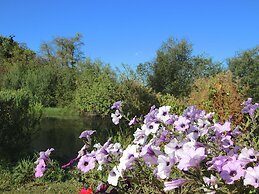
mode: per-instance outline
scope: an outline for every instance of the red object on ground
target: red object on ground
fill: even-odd
[[[80,194],[92,194],[93,192],[94,191],[90,188],[84,189],[86,188],[82,188],[79,193]]]

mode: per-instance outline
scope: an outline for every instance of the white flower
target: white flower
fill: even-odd
[[[133,142],[136,144],[138,144],[143,145],[145,142],[147,138],[146,133],[145,135],[145,130],[142,129],[142,130],[138,128],[133,135],[135,137]]]
[[[113,112],[111,115],[112,119],[112,122],[116,125],[120,124],[119,123],[119,121],[122,117],[122,116],[119,111],[120,110],[116,110],[114,114]]]
[[[170,119],[170,115],[169,113],[171,106],[163,106],[159,108],[158,111],[157,118],[163,122],[164,122],[164,123]]]
[[[168,178],[170,175],[172,166],[175,164],[175,159],[164,155],[159,155],[158,158],[157,175],[159,178],[164,179]]]
[[[120,159],[119,169],[124,170],[125,170],[130,167],[132,163],[133,163],[135,159],[139,157],[139,153],[137,152],[138,146],[136,145],[129,145],[123,152],[123,154],[121,158]]]
[[[141,129],[145,131],[145,135],[147,136],[152,133],[154,134],[158,131],[159,127],[159,123],[154,122],[150,122],[152,123],[143,124],[141,128]]]
[[[110,173],[109,174],[108,179],[108,183],[114,186],[117,186],[119,177],[123,177],[122,176],[117,167],[118,166],[114,166],[114,167]]]

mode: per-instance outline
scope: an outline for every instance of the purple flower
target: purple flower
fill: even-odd
[[[119,169],[124,170],[125,170],[130,167],[135,160],[135,159],[139,157],[139,153],[137,152],[138,150],[138,146],[136,145],[128,145],[128,146],[123,152],[123,154],[121,158],[120,159]]]
[[[215,131],[219,133],[222,133],[231,131],[230,125],[232,124],[228,121],[227,121],[222,125],[218,123],[215,123],[214,126]]]
[[[154,104],[151,108],[149,113],[145,116],[144,115],[145,120],[144,118],[144,123],[148,123],[155,122],[158,120],[157,117],[158,110],[154,107],[156,106]]]
[[[160,135],[159,138],[158,137],[155,141],[155,145],[160,145],[162,143],[168,143],[170,141],[171,137],[170,136],[170,132],[167,130],[163,130]]]
[[[170,113],[169,113],[171,106],[163,106],[159,108],[158,111],[158,112],[157,116],[158,120],[163,121],[161,122],[166,123],[170,118]]]
[[[145,142],[147,138],[147,135],[145,134],[145,130],[142,129],[142,130],[138,128],[134,133],[133,136],[135,137],[133,142],[136,144],[138,144],[143,145]]]
[[[120,114],[119,110],[116,110],[115,113],[113,113],[111,114],[112,122],[116,125],[120,124],[119,123],[119,121],[122,117],[121,112]]]
[[[189,120],[192,121],[197,120],[205,116],[205,111],[200,110],[198,109],[194,106],[190,106],[186,108],[183,115],[185,117]]]
[[[243,164],[241,165],[245,165],[251,162],[253,162],[257,161],[257,159],[259,155],[259,153],[252,148],[251,149],[243,148],[241,151],[241,152],[238,157],[238,160]]]
[[[85,139],[90,140],[90,136],[97,131],[93,130],[86,130],[84,131],[80,134],[79,138],[87,138]]]
[[[116,143],[114,144],[110,144],[107,149],[110,154],[114,155],[118,155],[122,154],[122,150],[121,145],[120,143]]]
[[[123,101],[118,101],[116,102],[112,105],[111,109],[114,109],[119,110],[121,108],[122,102]]]
[[[243,113],[249,113],[250,117],[253,117],[254,116],[254,112],[257,111],[255,110],[259,108],[259,104],[258,103],[252,104],[251,105],[252,99],[253,98],[248,98],[248,100],[243,102],[244,103],[240,104],[246,106],[240,111]]]
[[[47,168],[46,169],[46,165],[43,159],[40,159],[36,168],[35,176],[36,178],[41,177],[42,177]]]
[[[145,145],[142,149],[142,150],[140,154],[140,155],[143,159],[146,164],[149,165],[153,165],[157,164],[158,156],[162,154],[160,150],[160,147],[155,146],[151,145]]]
[[[134,125],[137,123],[137,117],[135,115],[134,118],[131,119],[129,123],[129,126]]]
[[[213,164],[208,168],[209,170],[213,169],[218,170],[216,171],[220,172],[222,171],[222,167],[227,161],[231,159],[230,157],[226,156],[219,156],[214,158],[213,157],[212,161],[210,161],[207,163],[208,165]]]
[[[168,182],[164,182],[164,191],[168,191],[172,190],[181,186],[187,182],[189,181],[185,179],[176,179]]]
[[[185,149],[184,150],[185,146],[183,146],[183,154],[181,159],[177,167],[181,170],[187,170],[191,167],[197,167],[199,166],[201,161],[206,158],[205,152],[205,148],[201,147],[195,149],[195,147],[190,147],[189,149]]]
[[[78,163],[78,169],[85,173],[95,168],[95,158],[90,156],[85,155],[81,157]]]
[[[46,161],[49,160],[49,157],[52,151],[54,151],[54,148],[49,148],[51,149],[47,149],[45,152],[43,151],[38,154],[40,154],[39,158],[35,161],[35,164],[38,164],[41,159],[42,161],[42,159]]]
[[[189,128],[190,120],[189,121],[186,117],[180,116],[174,123],[176,130],[180,131],[184,131],[188,129]]]
[[[183,142],[179,142],[176,138],[173,138],[169,143],[164,146],[164,150],[166,154],[170,155],[175,154],[177,155],[177,151],[180,150],[181,153],[181,149],[183,145]],[[178,154],[181,155],[182,155],[182,153]]]
[[[171,157],[163,155],[159,155],[158,158],[157,163],[158,161],[157,172],[157,176],[162,179],[165,179],[169,177],[170,175],[172,166],[175,164],[175,157]]]
[[[252,167],[248,167],[245,174],[244,185],[250,185],[256,187],[254,188],[258,188],[259,186],[259,166],[257,166],[253,168]]]
[[[227,149],[234,144],[232,140],[231,141],[231,136],[227,135],[228,136],[222,136],[221,141],[221,146],[225,149]]]
[[[101,193],[105,193],[108,188],[108,185],[103,183],[104,182],[98,182],[97,190],[98,194],[100,192]]]
[[[245,172],[240,162],[241,161],[236,160],[235,157],[232,157],[232,160],[228,161],[225,165],[222,166],[222,170],[220,174],[220,175],[224,181],[228,184],[232,184],[235,182],[233,181],[239,180],[243,175],[244,177]]]
[[[143,124],[141,128],[141,129],[145,131],[145,135],[147,136],[152,133],[154,134],[158,131],[160,124],[155,122],[150,122],[152,123]]]

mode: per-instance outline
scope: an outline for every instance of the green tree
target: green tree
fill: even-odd
[[[28,68],[29,64],[34,63],[37,58],[35,53],[31,50],[27,48],[25,44],[21,44],[15,41],[13,36],[8,37],[0,36],[0,86],[5,87],[7,87],[13,89],[17,89],[21,87],[21,85],[22,81],[20,79],[26,69]],[[5,77],[7,76],[8,78]]]
[[[41,52],[43,56],[49,63],[54,65],[58,65],[62,67],[69,67],[74,68],[79,61],[82,60],[83,56],[82,48],[83,44],[82,40],[82,36],[79,32],[73,37],[72,38],[58,37],[54,38],[51,42],[47,43],[43,43],[41,46]]]
[[[255,101],[259,101],[259,46],[255,46],[257,47],[241,52],[236,56],[228,60],[228,66],[230,70],[233,74],[234,78],[240,80],[240,83],[243,89],[247,89],[247,96],[250,97],[254,98]]]
[[[200,56],[192,56],[192,44],[185,40],[178,41],[178,40],[170,38],[167,42],[163,43],[162,47],[157,51],[157,55],[155,61],[151,64],[151,68],[152,72],[151,74],[145,68],[141,71],[144,73],[148,72],[148,84],[157,92],[173,94],[175,97],[186,96],[191,92],[191,86],[193,82],[197,77],[201,77],[208,76],[212,74],[217,73],[221,70],[220,65],[213,63],[211,59]],[[143,65],[138,67],[143,68]]]
[[[109,113],[110,107],[116,99],[116,90],[117,86],[116,77],[115,73],[112,70],[109,65],[104,65],[99,61],[92,62],[89,60],[87,60],[79,66],[79,72],[80,74],[77,81],[76,98],[76,103],[79,109],[83,112],[93,113],[98,114],[105,115]]]

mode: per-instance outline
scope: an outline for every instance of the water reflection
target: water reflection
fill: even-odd
[[[52,147],[56,150],[53,153],[53,157],[61,162],[65,162],[69,160],[77,155],[77,151],[83,146],[83,141],[78,138],[81,132],[85,130],[96,130],[95,140],[102,143],[108,139],[108,138],[116,128],[111,122],[110,118],[92,117],[57,117],[46,117],[41,120],[38,132],[34,136],[32,141],[31,146],[32,151],[38,152]]]

